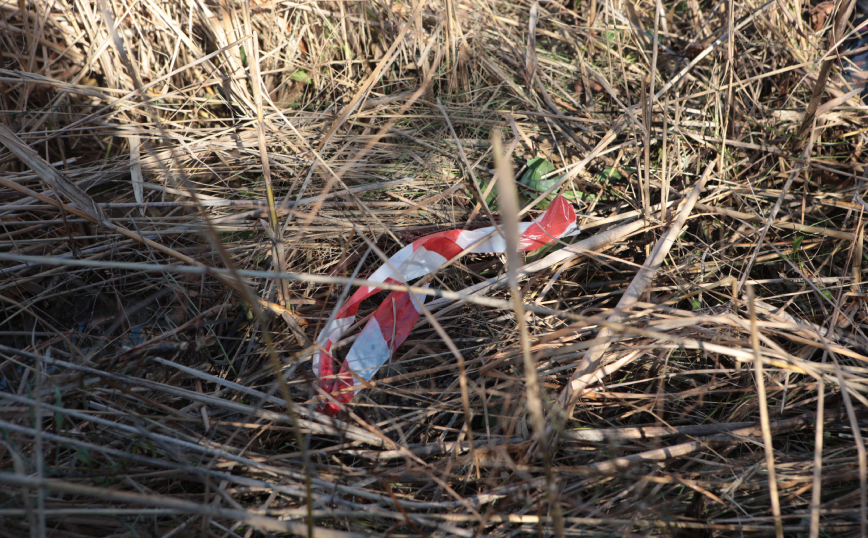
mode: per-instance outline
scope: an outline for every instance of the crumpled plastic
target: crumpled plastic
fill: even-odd
[[[317,339],[321,351],[313,356],[312,367],[321,389],[331,397],[320,402],[317,410],[333,416],[364,387],[364,381],[370,381],[379,369],[406,339],[417,321],[426,298],[424,294],[411,294],[405,291],[392,291],[376,310],[355,341],[337,373],[331,349],[354,323],[361,302],[380,290],[375,287],[363,286],[354,293],[322,330]],[[407,283],[434,271],[467,249],[475,253],[505,253],[507,241],[494,226],[475,230],[452,230],[435,233],[418,239],[391,257],[387,263],[377,269],[367,280],[395,284]],[[572,206],[562,197],[557,197],[541,217],[531,222],[520,224],[520,251],[532,251],[576,231],[576,215]]]

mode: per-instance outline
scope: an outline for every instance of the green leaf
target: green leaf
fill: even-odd
[[[77,459],[86,465],[90,466],[92,462],[91,456],[86,448],[78,446],[75,447]]]
[[[244,67],[248,67],[248,61],[246,51],[243,45],[240,45],[239,48],[240,58]]]
[[[794,256],[798,256],[798,251],[803,241],[804,237],[805,236],[797,235],[794,240],[793,245],[793,252]]]
[[[559,181],[560,177],[554,177],[547,179],[543,179],[543,176],[552,172],[555,170],[554,166],[542,157],[536,157],[526,161],[528,168],[519,180],[519,184],[535,191],[543,192],[549,189]],[[538,192],[532,192],[521,198],[522,205],[527,204],[538,196]],[[548,207],[555,196],[551,194],[547,199],[540,202],[537,206],[544,209]]]
[[[63,414],[59,412],[55,412],[55,429],[58,434],[61,431],[63,423]],[[55,406],[59,408],[63,407],[61,395],[59,388],[55,387]]]
[[[495,210],[497,207],[496,203],[497,197],[497,184],[494,186],[486,197],[486,202],[490,209]],[[479,192],[484,195],[491,181],[480,179],[478,180]],[[473,199],[478,201],[478,194],[474,191],[466,193]]]
[[[305,71],[299,70],[290,75],[290,79],[294,81],[301,82],[307,84],[313,84],[313,81],[309,75]]]
[[[597,174],[597,177],[600,182],[602,182],[608,179],[622,179],[623,177],[619,172],[611,167],[607,167],[602,173]]]
[[[592,193],[587,193],[580,191],[566,190],[560,194],[566,199],[572,202],[584,200],[592,200],[597,196]]]
[[[528,168],[520,179],[520,183],[525,186],[538,191],[545,191],[557,182],[558,178],[551,178],[543,181],[543,176],[554,171],[554,166],[542,157],[536,157],[527,161]]]

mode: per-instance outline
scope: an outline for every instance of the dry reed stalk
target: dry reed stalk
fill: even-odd
[[[512,168],[503,155],[503,149],[499,136],[495,133],[492,143],[500,186],[498,197],[504,216],[503,234],[507,244],[507,276],[517,321],[527,389],[526,400],[534,431],[535,444],[539,447],[546,472],[546,485],[548,500],[555,527],[555,535],[559,538],[564,537],[564,528],[552,468],[552,462],[546,437],[545,418],[537,372],[537,365],[531,356],[530,343],[526,327],[523,303],[524,299],[519,291],[517,275],[520,266],[519,253],[518,198]],[[535,3],[532,9],[531,24],[534,24],[534,13],[539,5]]]
[[[817,538],[819,534],[821,496],[822,490],[823,441],[824,421],[820,419],[824,414],[825,385],[822,381],[822,378],[818,378],[819,389],[817,399],[817,418],[815,426],[814,453],[811,507],[810,520],[809,538]]]
[[[776,537],[783,538],[780,505],[775,469],[775,460],[771,432],[769,424],[768,403],[766,395],[763,362],[761,357],[757,325],[756,309],[754,305],[754,288],[748,285],[747,290],[748,305],[750,314],[751,334],[751,341],[755,358],[755,370],[760,421],[765,454],[772,513],[775,519]]]

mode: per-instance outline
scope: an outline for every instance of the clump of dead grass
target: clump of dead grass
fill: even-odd
[[[0,0],[0,276],[0,400],[0,522],[0,536],[113,536],[408,535],[509,536],[525,534],[609,536],[866,535],[865,373],[866,345],[863,245],[865,106],[841,77],[834,43],[851,31],[846,1],[818,7],[786,2],[458,2],[105,2]],[[387,253],[431,231],[491,223],[470,182],[489,182],[494,174],[493,132],[503,137],[507,164],[543,156],[556,167],[554,191],[570,195],[580,214],[581,244],[530,254],[511,292],[524,298],[523,324],[509,302],[504,258],[474,254],[439,272],[433,287],[466,293],[462,300],[438,299],[428,305],[461,354],[462,364],[424,320],[344,415],[331,419],[313,412],[314,385],[305,357],[357,267],[362,278],[378,264],[366,245],[372,241]],[[528,414],[528,364],[535,364],[544,418]],[[525,201],[545,193],[523,191]]]

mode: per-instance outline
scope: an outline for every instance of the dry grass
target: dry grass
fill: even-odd
[[[394,535],[398,536],[866,536],[866,393],[868,349],[863,258],[866,108],[842,77],[833,42],[852,30],[845,0],[828,18],[803,2],[557,2],[353,2],[0,0],[0,469],[0,537],[205,537]],[[506,257],[473,254],[437,273],[432,289],[454,292],[433,301],[406,343],[341,417],[317,415],[309,358],[315,338],[353,277],[363,278],[379,263],[370,243],[389,253],[425,234],[448,228],[486,226],[500,214],[477,204],[477,188],[532,157],[545,157],[557,168],[551,190],[572,196],[584,231],[577,246],[527,254],[524,270],[506,269]],[[520,192],[530,218],[543,192]],[[492,136],[501,136],[506,157],[495,164]]]

